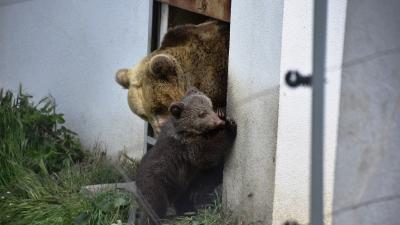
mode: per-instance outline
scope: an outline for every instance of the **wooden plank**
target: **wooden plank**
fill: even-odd
[[[230,20],[230,16],[231,0],[176,0],[156,0],[179,8],[181,8],[190,11],[208,16],[214,18],[224,21],[229,22]]]

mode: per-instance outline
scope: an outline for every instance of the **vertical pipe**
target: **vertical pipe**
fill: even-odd
[[[168,31],[169,13],[169,5],[164,3],[160,3],[161,7],[160,17],[159,34],[159,40],[158,47],[160,47],[162,42],[162,40],[164,36],[167,32]]]
[[[152,41],[153,19],[154,15],[153,14],[153,0],[150,0],[149,3],[149,10],[148,27],[148,40],[147,53],[151,53],[152,49]],[[147,134],[146,135],[147,137]]]
[[[312,139],[311,162],[311,194],[310,217],[311,225],[323,225],[323,153],[324,123],[324,76],[326,41],[327,8],[327,0],[314,0],[313,43],[313,63],[312,98]]]
[[[148,27],[148,39],[147,52],[149,55],[152,51],[153,45],[153,23],[155,22],[154,19],[154,0],[149,0],[149,8]],[[147,152],[148,148],[149,139],[148,134],[149,136],[149,124],[150,123],[146,122],[144,124],[144,138],[143,155]]]

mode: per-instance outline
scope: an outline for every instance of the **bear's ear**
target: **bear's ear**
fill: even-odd
[[[189,95],[202,93],[196,88],[197,87],[192,86],[190,86],[185,95]]]
[[[129,82],[128,73],[128,69],[121,69],[116,73],[115,78],[117,82],[118,83],[124,88],[126,89],[129,88]]]
[[[160,79],[165,79],[170,75],[176,75],[177,73],[176,69],[177,66],[175,60],[172,56],[164,54],[157,54],[150,59],[149,69],[151,74]]]
[[[171,103],[171,104],[169,108],[169,110],[171,113],[175,118],[179,118],[184,108],[184,103],[180,102],[175,102]]]

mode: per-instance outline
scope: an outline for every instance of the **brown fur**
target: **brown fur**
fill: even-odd
[[[154,210],[158,217],[164,218],[168,205],[174,204],[177,208],[178,213],[186,207],[193,208],[192,203],[189,198],[192,186],[197,186],[199,180],[198,176],[203,176],[202,172],[214,168],[222,162],[225,155],[231,147],[236,136],[236,125],[234,121],[230,119],[223,120],[213,111],[210,99],[200,92],[196,90],[190,90],[181,101],[172,103],[169,109],[173,116],[163,127],[157,142],[151,151],[147,152],[140,164],[136,180],[136,184],[141,194],[151,208]],[[145,224],[149,219],[143,216],[141,224]]]
[[[134,67],[130,69],[123,69],[118,71],[116,75],[116,79],[119,84],[128,90],[128,102],[130,107],[133,112],[149,122],[158,135],[161,126],[169,116],[168,107],[173,101],[178,101],[184,94],[189,86],[194,86],[211,98],[215,108],[224,108],[226,104],[227,72],[228,51],[229,39],[229,28],[227,24],[220,22],[213,21],[197,25],[185,25],[170,29],[165,36],[160,48],[151,53]]]

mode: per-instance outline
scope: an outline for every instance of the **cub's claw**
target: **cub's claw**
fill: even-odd
[[[226,117],[226,123],[230,125],[231,126],[232,126],[236,127],[237,125],[235,121],[231,118],[230,117]]]
[[[226,114],[224,109],[222,108],[218,108],[217,107],[216,112],[219,118],[223,119],[224,120],[225,120]]]

